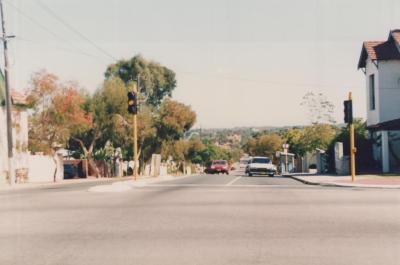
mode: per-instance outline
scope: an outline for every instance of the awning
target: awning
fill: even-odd
[[[367,126],[367,129],[373,131],[390,130],[400,130],[400,119],[394,119],[396,120],[392,120],[385,122],[384,122],[369,126]]]

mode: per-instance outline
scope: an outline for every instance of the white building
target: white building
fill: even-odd
[[[14,165],[17,175],[25,174],[26,175],[28,171],[28,114],[25,106],[26,104],[26,97],[16,91],[11,91],[12,107],[12,121],[13,147]],[[4,78],[0,70],[0,184],[7,182],[8,162],[7,126],[6,125],[6,109],[4,105]]]
[[[367,113],[367,127],[371,133],[371,136],[374,141],[374,159],[380,163],[383,172],[391,172],[400,170],[400,30],[391,30],[387,41],[364,41],[358,65],[358,69],[362,69],[366,77]]]

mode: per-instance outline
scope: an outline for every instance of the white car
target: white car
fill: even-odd
[[[267,157],[263,157],[259,156],[257,157],[253,157],[249,162],[246,168],[246,169],[245,173],[249,176],[256,175],[266,175],[273,176],[276,174],[277,170],[276,166],[272,164],[272,161]]]
[[[247,158],[241,158],[239,162],[239,169],[241,170],[245,170],[248,164],[251,159],[250,157],[245,157]]]

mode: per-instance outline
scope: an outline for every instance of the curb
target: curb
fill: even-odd
[[[320,186],[321,184],[322,183],[312,182],[299,178],[296,177],[292,175],[287,174],[289,175],[284,174],[286,175],[282,175],[282,177],[285,177],[293,179],[302,183],[308,185]]]
[[[400,187],[398,186],[392,187],[394,186],[382,186],[363,184],[356,185],[352,184],[347,184],[329,183],[313,182],[309,181],[290,175],[283,175],[284,177],[288,177],[307,185],[319,186],[326,187],[332,187],[351,188],[358,188],[377,189],[400,189]]]

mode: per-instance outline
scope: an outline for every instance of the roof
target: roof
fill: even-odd
[[[12,105],[27,106],[28,104],[27,99],[27,95],[12,89],[11,92],[11,101]],[[3,72],[0,69],[0,106],[5,104],[5,93],[4,89],[5,85],[5,80]]]
[[[372,130],[370,131],[388,130],[400,130],[400,119],[396,119],[384,122],[383,122],[373,125],[367,127],[367,129]]]
[[[400,43],[400,30],[398,29],[394,30],[392,30],[391,33],[391,35],[397,43]]]
[[[400,60],[400,30],[396,29],[391,31],[387,40],[385,41],[367,41],[363,42],[362,50],[358,64],[358,69],[365,68],[367,59],[376,60]]]
[[[15,90],[11,90],[11,97],[12,105],[27,105],[27,97],[26,95],[19,92]]]

